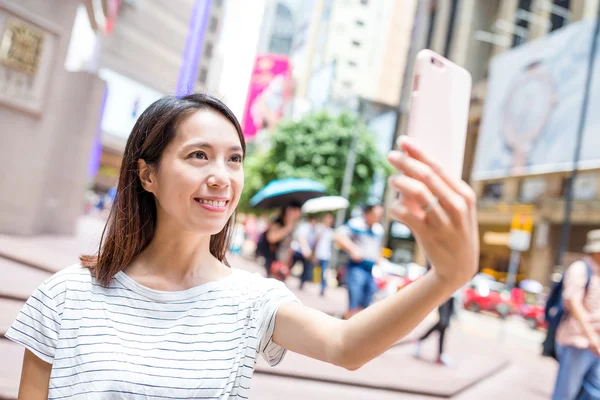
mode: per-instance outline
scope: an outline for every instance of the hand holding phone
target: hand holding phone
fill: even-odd
[[[416,66],[408,137],[401,137],[399,141],[400,152],[394,151],[390,153],[388,161],[404,175],[391,177],[389,182],[393,189],[400,193],[400,197],[389,211],[391,216],[409,227],[424,250],[432,266],[433,274],[451,290],[455,290],[471,279],[477,270],[479,255],[479,241],[476,198],[472,189],[461,180],[471,83],[470,75],[465,70],[427,49],[419,53]]]

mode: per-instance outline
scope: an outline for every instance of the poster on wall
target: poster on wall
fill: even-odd
[[[472,176],[473,180],[482,180],[522,175],[549,173],[572,170],[579,120],[581,115],[594,21],[582,21],[571,24],[540,39],[528,43],[498,56],[491,61],[487,95]],[[579,168],[587,169],[600,167],[600,113],[593,111],[600,109],[600,60],[596,60],[583,139]],[[600,50],[596,55],[600,59]]]
[[[279,122],[286,104],[291,100],[293,93],[293,83],[291,77],[291,66],[288,57],[272,54],[258,55],[252,72],[243,121],[243,131],[247,140],[252,140],[261,130],[271,131]]]

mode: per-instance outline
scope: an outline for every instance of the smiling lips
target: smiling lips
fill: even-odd
[[[214,212],[224,212],[229,201],[225,199],[208,199],[194,198],[195,201],[203,208],[209,211]]]

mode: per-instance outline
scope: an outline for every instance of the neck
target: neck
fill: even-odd
[[[177,226],[158,220],[152,240],[128,269],[128,273],[158,276],[174,281],[182,281],[192,277],[204,277],[209,278],[218,273],[223,264],[210,253],[210,235],[187,231]]]

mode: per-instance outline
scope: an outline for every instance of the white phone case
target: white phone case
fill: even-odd
[[[421,50],[417,56],[414,71],[411,105],[407,134],[415,139],[416,143],[450,175],[457,178],[461,178],[463,165],[471,92],[471,76],[469,72],[434,52],[430,50]]]

